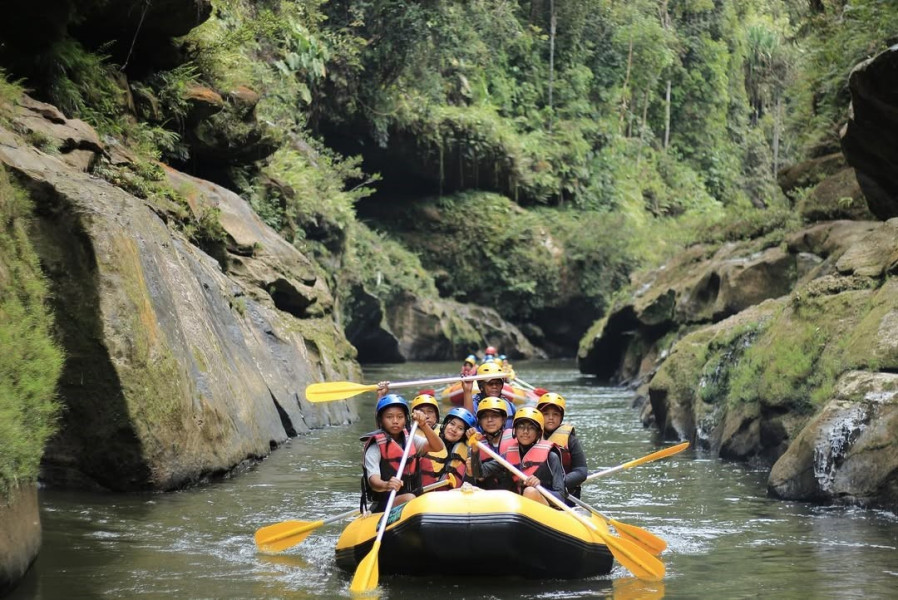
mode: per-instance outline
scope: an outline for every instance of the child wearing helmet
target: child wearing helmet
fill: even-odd
[[[466,431],[477,426],[477,422],[475,416],[465,409],[460,407],[454,407],[448,411],[440,429],[440,436],[448,451],[448,458],[439,474],[439,480],[448,479],[451,483],[451,487],[442,489],[458,488],[462,485],[467,471],[466,466],[468,455],[468,447],[466,441]]]
[[[524,481],[517,481],[518,490],[527,498],[548,505],[548,501],[535,487],[540,485],[563,502],[565,498],[565,484],[560,452],[552,442],[542,439],[544,424],[543,414],[533,407],[523,407],[518,409],[514,417],[514,440],[505,451],[505,458],[528,476]]]
[[[568,423],[562,424],[566,406],[566,401],[561,395],[551,392],[545,392],[540,397],[537,404],[537,408],[542,414],[544,418],[543,438],[555,444],[561,452],[562,463],[565,473],[565,487],[567,492],[578,498],[580,497],[581,485],[588,475],[588,469],[584,451],[575,433],[573,424]]]
[[[477,371],[477,357],[473,354],[469,354],[464,360],[463,365],[461,370],[461,374],[463,377],[475,375]]]
[[[445,449],[443,442],[432,428],[427,425],[424,413],[418,409],[411,413],[407,401],[397,394],[390,394],[387,381],[378,387],[379,398],[375,410],[375,419],[378,430],[367,439],[363,452],[363,489],[362,506],[369,500],[371,512],[381,511],[391,491],[396,490],[397,494],[394,501],[396,505],[409,501],[421,492],[421,480],[418,456],[430,452],[438,452]],[[408,424],[413,417],[424,434],[424,439],[408,436]],[[399,463],[407,443],[412,445],[404,472],[397,473]]]
[[[479,404],[482,398],[491,397],[500,398],[506,402],[506,412],[507,416],[505,427],[510,429],[512,424],[511,420],[515,410],[514,403],[503,395],[504,386],[508,376],[496,362],[487,362],[480,365],[477,370],[477,375],[495,375],[495,378],[478,380],[480,391],[477,395],[473,393],[473,381],[462,381],[463,399],[463,406],[473,414],[479,414]]]
[[[438,481],[447,460],[448,452],[448,445],[444,443],[444,448],[435,452],[428,452],[420,456],[419,461],[421,480],[421,485],[425,487]],[[439,413],[439,405],[433,395],[423,391],[411,401],[411,411],[421,411],[425,416],[426,425],[440,436]],[[425,434],[424,430],[420,429],[416,435],[423,444]]]
[[[512,440],[512,430],[504,426],[507,420],[507,402],[499,397],[489,396],[480,401],[477,412],[478,430],[472,428],[467,432],[468,438],[473,437],[486,443],[496,454],[503,454]],[[514,486],[509,474],[489,456],[482,457],[476,446],[472,446],[471,458],[467,466],[470,473],[470,480],[478,486],[484,489],[503,489],[512,490]],[[491,468],[496,465],[500,468]]]

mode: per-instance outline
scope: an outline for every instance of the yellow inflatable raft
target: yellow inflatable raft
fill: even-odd
[[[565,579],[581,578],[607,574],[612,569],[613,555],[596,534],[573,516],[506,491],[488,491],[466,486],[457,490],[427,493],[393,509],[390,513],[379,553],[379,567],[382,572],[417,575],[438,574],[509,576],[515,575],[530,578]],[[336,545],[336,560],[340,568],[351,573],[371,549],[383,512],[358,517],[344,529]],[[605,522],[593,517],[592,522],[604,533],[608,532]]]

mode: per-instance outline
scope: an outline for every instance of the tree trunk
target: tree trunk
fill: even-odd
[[[773,175],[775,178],[778,171],[781,119],[781,97],[778,92],[776,96],[775,106],[773,140]]]
[[[663,146],[665,151],[667,150],[669,145],[670,129],[671,96],[671,80],[668,78],[666,87],[665,106],[665,123],[664,142]]]
[[[552,127],[553,117],[553,97],[554,75],[554,56],[555,46],[556,24],[555,4],[553,0],[549,0],[550,6],[550,49],[549,72],[548,102],[550,113],[550,132]]]
[[[620,118],[620,126],[622,133],[624,130],[624,122],[628,108],[629,102],[629,84],[633,55],[633,37],[631,33],[629,44],[628,57],[625,80],[622,89],[621,109]]]

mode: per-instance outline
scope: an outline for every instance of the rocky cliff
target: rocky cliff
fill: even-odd
[[[312,381],[358,377],[354,351],[334,321],[332,295],[311,262],[262,223],[238,196],[220,187],[166,168],[164,172],[173,195],[187,207],[139,197],[86,172],[89,165],[106,164],[110,173],[132,164],[127,154],[114,147],[105,147],[89,127],[67,119],[51,106],[26,99],[17,107],[10,127],[0,128],[0,160],[34,199],[33,241],[51,283],[57,324],[67,357],[58,390],[65,407],[60,433],[49,444],[43,462],[47,482],[121,490],[172,489],[230,469],[248,459],[260,458],[289,437],[317,426],[354,419],[353,406],[340,402],[312,406],[303,399],[303,388]],[[175,224],[178,210],[192,212],[194,223],[214,213],[222,225],[223,253],[215,258],[197,248]],[[46,152],[27,142],[39,137]]]

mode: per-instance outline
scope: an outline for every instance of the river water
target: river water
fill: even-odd
[[[357,396],[362,422],[323,429],[291,441],[253,469],[224,481],[176,493],[144,495],[103,495],[44,490],[41,494],[44,541],[41,555],[13,599],[138,598],[347,598],[350,577],[335,568],[334,547],[342,525],[323,526],[290,551],[272,557],[256,554],[252,533],[261,526],[289,519],[315,521],[358,506],[361,447],[357,437],[372,428],[373,394]],[[749,598],[822,599],[898,597],[898,516],[886,512],[775,501],[765,496],[766,473],[721,461],[709,454],[691,449],[669,458],[629,469],[587,484],[582,499],[598,507],[606,516],[647,529],[669,542],[662,558],[668,571],[663,583],[642,583],[618,565],[608,577],[571,581],[464,579],[450,576],[421,578],[380,576],[380,599],[518,599],[603,598],[616,600]],[[567,397],[567,420],[575,423],[593,472],[643,456],[666,446],[652,430],[641,427],[628,390],[601,387],[575,370],[571,361],[517,363],[518,376]],[[366,383],[386,379],[403,381],[451,375],[458,370],[455,363],[409,363],[366,368]]]

